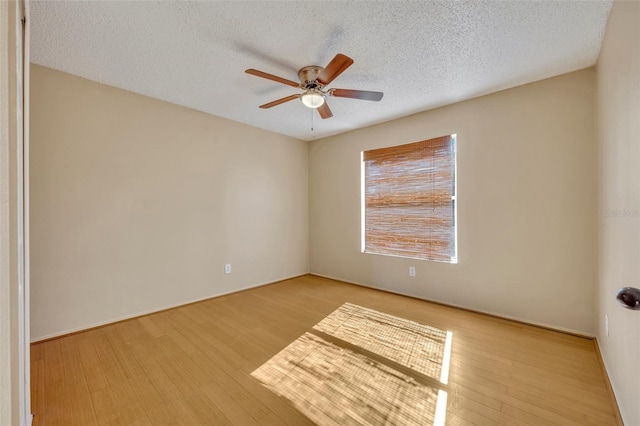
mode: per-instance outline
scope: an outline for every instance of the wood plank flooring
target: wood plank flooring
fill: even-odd
[[[309,275],[32,345],[32,409],[35,426],[82,425],[305,425],[313,424],[286,400],[266,389],[251,373],[343,304],[348,302],[452,332],[452,343],[446,416],[446,425],[615,425],[619,423],[592,340]]]

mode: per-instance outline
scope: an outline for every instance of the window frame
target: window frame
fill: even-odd
[[[361,189],[360,197],[361,211],[360,219],[361,225],[361,253],[367,254],[387,256],[435,262],[457,264],[459,260],[458,255],[458,205],[457,182],[458,178],[457,161],[457,133],[450,134],[425,140],[392,146],[368,150],[364,150],[360,152],[360,167]],[[424,256],[413,256],[406,254],[397,253],[379,252],[367,248],[366,240],[367,236],[367,168],[367,161],[365,158],[366,153],[371,151],[398,148],[408,145],[414,144],[425,143],[447,137],[451,138],[449,142],[452,179],[452,183],[450,201],[452,211],[451,218],[451,254],[449,259],[437,258],[429,258],[435,253],[429,253],[425,250]]]

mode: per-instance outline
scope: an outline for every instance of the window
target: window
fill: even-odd
[[[456,203],[455,150],[456,134],[418,142],[362,152],[362,228],[362,251],[368,253],[457,263],[456,233]]]

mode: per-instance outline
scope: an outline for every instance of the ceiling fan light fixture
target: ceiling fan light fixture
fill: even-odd
[[[313,91],[308,91],[302,94],[300,98],[303,104],[309,108],[316,109],[323,105],[325,102],[324,96],[320,93]]]

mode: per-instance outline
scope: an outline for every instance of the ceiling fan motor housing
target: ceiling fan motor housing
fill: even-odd
[[[324,67],[316,66],[307,66],[300,69],[298,73],[299,78],[301,82],[301,86],[305,89],[320,89],[324,86],[316,80],[322,71]]]

